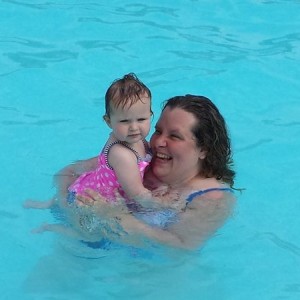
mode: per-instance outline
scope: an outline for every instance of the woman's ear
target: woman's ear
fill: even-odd
[[[206,158],[207,152],[206,150],[200,150],[199,153],[199,159],[204,160]]]
[[[111,128],[111,124],[110,119],[107,115],[104,115],[103,118],[107,125]]]

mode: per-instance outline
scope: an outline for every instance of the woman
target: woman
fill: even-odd
[[[79,196],[78,203],[84,206],[85,213],[90,210],[101,219],[108,219],[113,216],[118,226],[110,230],[105,229],[106,235],[109,239],[122,243],[131,243],[135,244],[149,240],[179,248],[194,248],[200,245],[224,223],[232,211],[235,200],[232,191],[235,173],[231,168],[232,163],[230,141],[224,119],[214,104],[208,98],[201,96],[187,95],[170,98],[165,104],[150,141],[153,157],[150,166],[145,174],[144,183],[147,188],[154,190],[163,185],[168,185],[169,191],[176,191],[178,196],[168,203],[162,203],[162,207],[155,207],[151,211],[136,207],[132,208],[132,204],[125,206],[120,204],[117,210],[115,205],[108,203],[98,194],[91,190],[86,191],[91,198]],[[94,205],[91,210],[89,205]]]

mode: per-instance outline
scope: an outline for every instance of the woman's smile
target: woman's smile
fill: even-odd
[[[162,160],[171,160],[172,159],[171,156],[161,153],[157,153],[156,152],[155,157]]]

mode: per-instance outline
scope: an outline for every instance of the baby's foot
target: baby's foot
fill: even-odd
[[[45,224],[43,224],[40,226],[36,228],[31,230],[31,233],[38,234],[42,233],[46,231],[51,231],[51,224],[43,223]]]
[[[30,208],[35,209],[46,209],[50,208],[53,204],[53,200],[52,199],[47,201],[42,201],[30,200],[31,199],[27,200],[23,203],[23,208],[30,209]]]

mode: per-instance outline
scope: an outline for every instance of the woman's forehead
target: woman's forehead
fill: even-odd
[[[168,127],[168,129],[176,130],[181,131],[179,130],[187,129],[191,130],[195,124],[196,120],[195,116],[191,113],[184,110],[180,108],[175,108],[171,109],[167,107],[166,107],[162,113],[156,125],[159,126]]]

